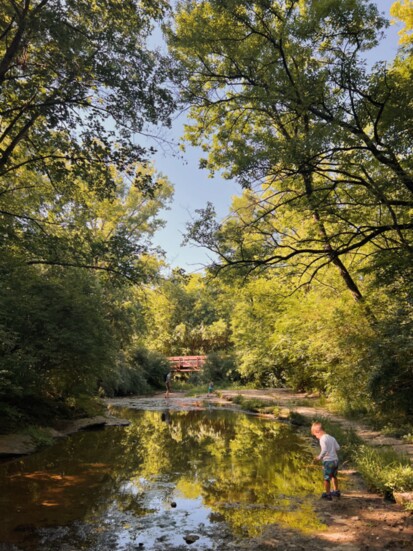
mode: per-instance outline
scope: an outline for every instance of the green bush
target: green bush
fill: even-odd
[[[95,391],[96,381],[104,370],[112,364],[115,347],[110,325],[105,317],[101,290],[91,275],[70,270],[63,272],[52,268],[41,271],[22,267],[17,273],[0,273],[0,371],[3,375],[0,387],[0,393],[9,403],[12,398],[17,403],[22,396],[34,396],[43,399],[60,400],[83,393],[91,394]]]
[[[19,408],[14,405],[11,405],[7,403],[0,402],[0,434],[10,432],[19,427],[21,423],[23,415]]]
[[[386,484],[386,488],[392,491],[403,492],[408,492],[413,491],[413,467],[409,465],[396,464],[395,466],[390,466],[385,469],[384,475]]]
[[[100,399],[96,396],[91,396],[87,394],[80,394],[80,395],[67,398],[64,402],[65,409],[64,416],[69,418],[90,417],[103,414],[104,412],[104,407]]]
[[[37,448],[42,448],[50,446],[53,442],[53,438],[48,430],[37,426],[31,425],[25,429],[24,433],[31,437],[35,443]]]
[[[138,347],[126,354],[119,354],[118,359],[111,373],[105,376],[100,382],[100,386],[106,396],[124,396],[136,394],[146,394],[154,389],[164,388],[164,376],[171,367],[166,357],[156,352],[150,351],[142,347]]]
[[[294,411],[290,411],[288,418],[291,424],[298,426],[308,426],[310,423],[308,419],[304,416]]]
[[[235,355],[217,351],[208,354],[200,376],[201,381],[205,383],[212,381],[215,383],[224,382],[231,382],[239,379],[237,371],[237,363]]]
[[[295,363],[290,360],[285,363],[284,368],[284,379],[287,386],[297,392],[306,391],[325,391],[325,368],[321,365],[313,364],[309,358],[304,357]]]
[[[112,372],[101,380],[100,389],[103,389],[103,394],[109,397],[118,396],[124,396],[136,394],[146,394],[150,389],[144,376],[141,366],[137,365],[132,365],[121,356],[116,363]]]
[[[166,357],[158,352],[149,350],[142,347],[138,347],[131,353],[131,363],[132,367],[138,369],[142,374],[148,386],[155,389],[165,388],[164,378],[165,374],[170,370],[170,364]]]

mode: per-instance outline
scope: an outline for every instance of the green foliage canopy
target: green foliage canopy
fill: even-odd
[[[172,103],[171,96],[163,84],[166,78],[165,64],[160,55],[147,48],[146,41],[152,29],[153,21],[161,18],[167,8],[166,2],[106,0],[102,2],[75,0],[26,0],[19,2],[7,0],[0,7],[0,99],[1,103],[0,164],[0,179],[25,167],[50,179],[55,186],[69,185],[72,178],[79,178],[104,194],[110,193],[114,180],[110,165],[139,179],[135,174],[134,163],[143,159],[145,150],[134,142],[133,135],[143,131],[148,123],[167,122]]]
[[[303,263],[302,270],[311,280],[326,263],[334,263],[355,298],[362,299],[358,285],[347,268],[346,255],[375,255],[379,258],[383,250],[405,257],[411,254],[411,216],[413,185],[410,148],[413,135],[409,123],[411,104],[411,77],[396,70],[397,63],[406,69],[406,60],[400,58],[393,68],[379,62],[371,72],[367,69],[362,53],[377,44],[387,23],[379,14],[375,5],[364,0],[337,2],[289,0],[285,2],[216,0],[194,1],[179,3],[174,28],[169,34],[169,43],[177,65],[177,73],[183,84],[183,102],[189,104],[193,122],[188,124],[186,137],[191,143],[201,145],[208,154],[201,164],[212,171],[224,169],[226,177],[236,177],[245,188],[255,187],[254,206],[245,217],[239,213],[238,240],[223,246],[217,227],[211,223],[211,211],[206,210],[198,225],[194,225],[189,237],[211,248],[220,255],[223,264],[259,266],[284,266],[292,260]],[[246,247],[243,234],[261,236],[262,247]]]

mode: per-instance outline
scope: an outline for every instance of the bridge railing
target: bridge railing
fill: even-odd
[[[174,371],[200,371],[206,360],[206,355],[198,355],[196,356],[177,356],[167,357],[171,365],[171,369]]]

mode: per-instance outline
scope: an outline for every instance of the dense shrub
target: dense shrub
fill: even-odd
[[[30,411],[38,401],[48,403],[55,402],[58,407],[71,397],[83,394],[93,394],[96,389],[96,382],[113,362],[115,346],[109,322],[106,318],[100,289],[93,278],[84,273],[51,269],[41,271],[22,267],[17,272],[0,272],[0,399],[3,403],[1,410],[8,419],[17,419],[21,410]]]
[[[110,374],[101,381],[100,385],[106,396],[123,396],[135,394],[145,394],[154,389],[164,388],[164,375],[169,369],[169,362],[164,356],[156,352],[150,351],[141,347],[137,347],[128,353],[119,354],[118,360]]]
[[[201,382],[207,382],[212,381],[216,383],[225,382],[232,382],[239,379],[239,376],[237,372],[237,364],[235,355],[233,354],[222,352],[212,352],[207,357],[202,371]]]

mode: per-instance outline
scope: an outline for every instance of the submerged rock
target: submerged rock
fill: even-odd
[[[187,544],[191,544],[201,538],[197,535],[193,534],[189,534],[185,536],[184,535],[184,539]]]

